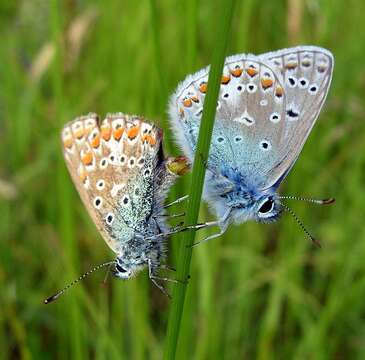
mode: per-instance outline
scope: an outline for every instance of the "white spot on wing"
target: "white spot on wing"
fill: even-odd
[[[239,117],[234,119],[233,121],[243,124],[247,126],[250,126],[254,124],[255,122],[254,118],[250,116],[247,112],[247,110],[245,110],[245,112]]]
[[[96,183],[96,188],[100,191],[102,191],[105,187],[105,181],[103,179],[99,179]]]
[[[279,113],[275,112],[271,114],[269,120],[274,123],[278,123],[279,122],[281,118]]]
[[[249,83],[246,87],[248,93],[252,93],[256,92],[257,88],[257,85],[253,83]]]
[[[268,100],[266,99],[262,99],[260,102],[260,106],[267,106],[268,102]]]
[[[266,140],[262,140],[259,145],[261,150],[263,151],[267,151],[271,150],[271,146],[272,147],[270,142],[269,141],[265,139]]]
[[[112,186],[111,193],[110,191],[112,197],[113,197],[117,196],[118,192],[124,188],[125,186],[126,185],[122,183],[120,184],[115,184],[114,182],[113,188]]]
[[[109,212],[105,217],[105,219],[106,223],[110,226],[114,222],[114,218],[115,218],[113,213]]]
[[[103,203],[103,199],[99,196],[98,196],[94,198],[93,203],[93,204],[96,209],[100,209]]]

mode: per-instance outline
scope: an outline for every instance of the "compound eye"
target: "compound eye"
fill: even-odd
[[[125,273],[128,271],[126,270],[118,264],[116,266],[117,271],[121,273]]]
[[[273,210],[274,206],[274,201],[271,199],[267,199],[262,205],[259,210],[260,213],[265,214]]]

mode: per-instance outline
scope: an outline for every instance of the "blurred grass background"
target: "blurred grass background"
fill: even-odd
[[[102,287],[105,272],[95,274],[54,304],[45,307],[41,301],[90,267],[113,257],[88,217],[66,171],[60,151],[59,132],[64,123],[79,115],[94,111],[100,114],[119,111],[144,115],[165,128],[166,150],[178,155],[169,130],[166,112],[168,96],[186,75],[208,64],[215,44],[218,1],[175,0],[107,1],[0,1],[0,250],[0,359],[161,359],[164,345],[169,302],[149,281],[146,272],[128,283],[111,279]],[[365,33],[363,29],[365,1],[311,0],[264,1],[237,1],[228,54],[244,52],[260,53],[299,44],[312,44],[326,47],[334,53],[336,62],[333,83],[323,111],[295,167],[281,188],[283,194],[323,197],[335,196],[338,202],[332,207],[315,207],[308,204],[292,203],[293,208],[322,243],[322,250],[314,249],[292,218],[286,214],[277,224],[266,225],[251,223],[231,228],[225,236],[195,249],[178,351],[178,359],[364,359],[365,354],[365,230],[363,218],[365,207],[365,104]],[[170,240],[170,265],[176,264],[178,236]],[[171,192],[172,197],[185,193],[186,180],[182,179]],[[203,208],[202,221],[211,216]]]

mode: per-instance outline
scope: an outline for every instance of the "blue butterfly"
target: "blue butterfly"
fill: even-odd
[[[284,209],[289,210],[304,229],[298,218],[281,200],[290,197],[278,196],[277,189],[295,163],[324,103],[331,82],[334,60],[332,54],[326,49],[313,46],[300,46],[259,55],[243,54],[228,57],[225,62],[221,83],[216,115],[207,167],[203,196],[217,215],[217,221],[205,225],[220,225],[220,232],[205,239],[206,240],[219,236],[225,232],[230,223],[242,223],[248,220],[255,220],[261,222],[271,222],[276,220]],[[209,67],[189,76],[180,84],[170,100],[169,112],[171,121],[177,140],[187,157],[192,161],[194,157],[204,101],[207,90]],[[331,203],[334,199],[320,200],[308,200],[313,202],[323,204]]]

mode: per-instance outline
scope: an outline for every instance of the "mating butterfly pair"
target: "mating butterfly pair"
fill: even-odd
[[[227,58],[222,76],[216,116],[209,156],[203,196],[216,212],[217,220],[206,225],[219,225],[220,231],[204,240],[222,235],[231,222],[240,223],[252,219],[264,222],[276,220],[283,208],[292,211],[280,201],[286,197],[277,195],[277,189],[290,170],[298,156],[317,118],[326,97],[332,77],[333,57],[328,50],[311,46],[301,46],[256,56],[241,54]],[[103,266],[112,265],[117,277],[128,279],[141,269],[148,267],[151,280],[164,292],[159,280],[170,280],[158,276],[158,269],[169,267],[162,265],[165,255],[165,240],[171,234],[184,228],[169,229],[166,223],[167,217],[164,204],[167,193],[177,176],[186,172],[194,158],[208,80],[209,71],[209,67],[189,76],[179,85],[170,102],[170,119],[178,141],[186,157],[164,157],[162,149],[162,131],[138,117],[119,114],[108,115],[100,125],[95,114],[79,118],[64,127],[62,137],[65,160],[74,183],[90,215],[109,246],[117,255],[117,260],[97,266],[91,272]],[[53,301],[70,286],[45,301]],[[311,200],[318,203],[331,203],[331,200]]]

